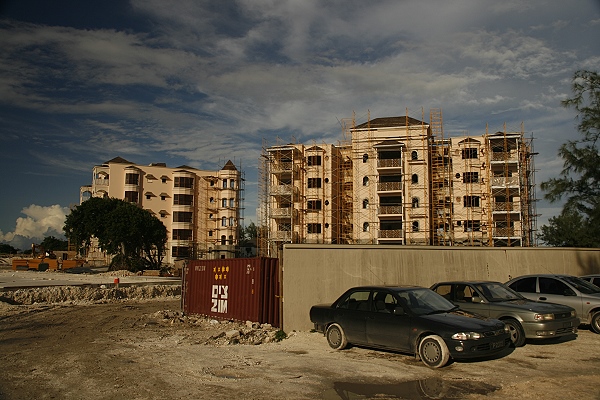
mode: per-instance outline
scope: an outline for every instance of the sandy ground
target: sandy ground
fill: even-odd
[[[287,332],[288,338],[278,342],[270,339],[260,340],[254,344],[239,344],[246,333],[255,338],[267,332],[271,339],[276,330],[254,329],[244,324],[180,315],[180,298],[176,295],[150,290],[136,297],[54,302],[14,305],[0,299],[0,400],[23,399],[393,399],[563,399],[571,397],[600,400],[600,337],[582,326],[577,336],[551,342],[528,341],[524,347],[512,349],[494,359],[474,362],[455,362],[440,370],[431,370],[409,355],[354,347],[341,351],[330,350],[323,335],[309,332]]]

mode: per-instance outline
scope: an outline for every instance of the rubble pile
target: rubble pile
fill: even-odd
[[[115,287],[103,285],[98,287],[84,286],[56,286],[21,289],[0,293],[0,302],[4,302],[16,305],[27,305],[43,303],[68,303],[72,304],[103,303],[124,300],[142,300],[160,297],[176,297],[181,295],[181,285],[148,285],[124,287]]]
[[[259,345],[265,343],[278,342],[288,337],[283,331],[268,324],[261,324],[247,320],[245,324],[240,322],[228,320],[217,320],[209,317],[197,315],[186,315],[181,312],[169,310],[157,311],[151,316],[163,324],[175,325],[178,324],[192,326],[196,326],[202,329],[208,329],[217,330],[219,333],[213,335],[206,340],[203,344],[210,345],[232,345],[236,344]]]

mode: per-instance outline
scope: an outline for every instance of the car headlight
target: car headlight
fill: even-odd
[[[535,314],[534,316],[534,320],[539,321],[549,320],[553,320],[554,318],[554,314]]]
[[[574,310],[572,311],[571,312],[571,317],[576,317],[576,315],[577,315],[575,310]]]
[[[481,338],[483,336],[479,333],[475,332],[460,332],[453,335],[452,334],[452,339],[457,340],[472,340],[470,339],[476,340]]]

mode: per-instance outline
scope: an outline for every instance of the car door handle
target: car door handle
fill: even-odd
[[[539,300],[541,301],[545,301],[548,299],[545,297],[539,297]]]

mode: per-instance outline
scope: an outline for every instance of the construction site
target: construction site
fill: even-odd
[[[523,123],[519,128],[490,132],[486,125],[484,133],[477,135],[462,134],[450,137],[444,133],[442,109],[430,109],[428,123],[423,109],[420,120],[407,115],[371,119],[370,111],[365,122],[358,122],[355,115],[341,120],[342,138],[337,144],[315,143],[277,143],[271,146],[264,142],[259,169],[259,224],[258,251],[261,256],[279,257],[285,243],[413,245],[452,246],[527,247],[536,246],[535,176],[533,138],[526,138]]]

